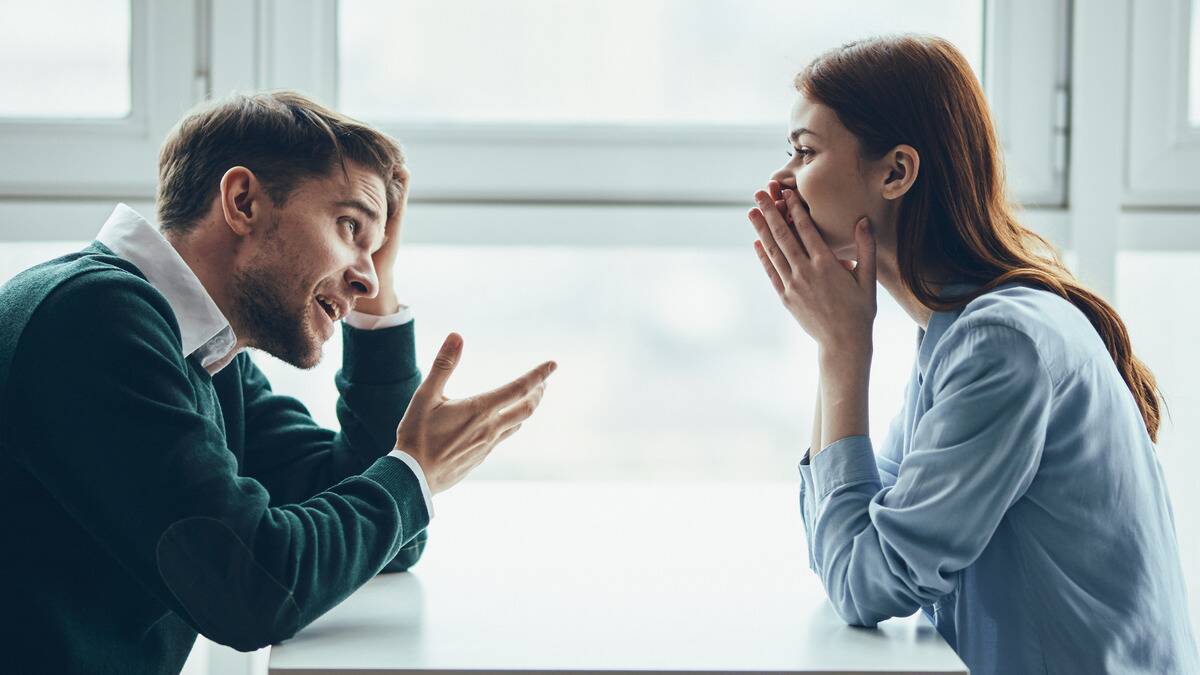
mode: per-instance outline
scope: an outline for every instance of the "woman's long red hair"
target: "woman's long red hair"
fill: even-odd
[[[809,65],[795,78],[796,89],[811,100],[828,106],[859,140],[864,157],[878,158],[901,143],[916,148],[921,160],[919,175],[900,205],[897,227],[898,267],[902,279],[920,302],[934,310],[955,309],[1002,284],[1017,282],[1049,290],[1074,304],[1093,324],[1137,403],[1151,440],[1158,438],[1161,396],[1152,372],[1133,354],[1128,330],[1114,308],[1084,286],[1066,268],[1051,244],[1019,223],[1006,195],[1005,180],[997,138],[982,88],[963,55],[947,41],[934,37],[908,35],[867,39],[828,51]],[[966,297],[939,298],[928,273],[934,270],[940,277],[977,284],[979,288]]]

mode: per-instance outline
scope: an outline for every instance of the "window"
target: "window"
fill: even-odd
[[[0,199],[41,199],[46,197],[101,198],[110,206],[113,199],[153,199],[157,174],[157,151],[168,129],[205,93],[197,85],[196,72],[206,67],[198,53],[199,2],[152,2],[148,0],[51,0],[35,3],[7,3],[0,31]],[[40,224],[60,232],[80,225],[67,222],[75,209],[47,209],[42,206]],[[5,223],[13,223],[8,207],[25,210],[27,205],[0,201],[0,215]],[[72,229],[66,238],[85,238],[96,233],[89,222],[85,232]],[[34,228],[13,228],[19,237],[35,237]]]
[[[337,5],[336,73],[315,65],[306,83],[337,98],[342,109],[378,123],[404,142],[419,172],[424,196],[440,200],[741,203],[779,153],[780,137],[794,93],[791,79],[814,55],[847,41],[875,34],[909,31],[939,34],[957,44],[972,62],[993,97],[1013,191],[1027,205],[1060,205],[1064,202],[1067,3],[906,2],[903,6],[874,1],[850,15],[828,4],[805,5],[802,10],[779,0],[736,3],[731,0],[557,3],[542,1],[440,3],[345,0]],[[291,60],[311,59],[312,49],[297,39]]]
[[[982,0],[949,3],[931,0],[898,4],[884,0],[858,3],[854,14],[823,4],[800,6],[784,0],[758,0],[749,3],[732,0],[589,0],[567,3],[542,0],[462,0],[453,3],[371,0],[344,0],[339,7],[339,103],[346,112],[371,120],[399,122],[714,123],[781,125],[794,95],[791,78],[822,50],[874,33],[916,31],[938,34],[955,41],[979,73],[982,56]]]
[[[1197,439],[1200,435],[1200,419],[1192,412],[1200,409],[1200,394],[1194,384],[1200,376],[1200,359],[1196,358],[1195,345],[1200,343],[1200,319],[1194,311],[1179,311],[1172,294],[1178,289],[1200,289],[1200,250],[1123,251],[1118,256],[1117,306],[1129,329],[1135,354],[1144,361],[1154,374],[1166,400],[1158,445],[1157,456],[1169,485],[1176,522],[1182,567],[1193,572],[1188,584],[1194,589],[1199,578],[1194,573],[1200,570],[1200,538],[1186,534],[1200,532],[1200,495],[1194,486],[1197,462]],[[1191,617],[1200,617],[1200,595],[1194,592],[1190,595]]]
[[[852,16],[830,4],[796,5],[776,0],[739,3],[732,0],[673,0],[557,3],[541,0],[447,3],[346,0],[337,4],[338,34],[332,77],[317,66],[308,81],[317,88],[330,85],[342,109],[381,125],[405,144],[419,178],[423,198],[444,201],[662,202],[696,204],[741,204],[780,158],[796,73],[818,53],[853,39],[875,34],[908,31],[940,34],[958,45],[983,75],[985,68],[985,3],[929,0],[901,5],[877,0],[858,6]],[[1007,81],[1022,82],[1026,108],[1043,113],[1037,133],[1028,133],[1020,122],[1006,135],[1009,158],[1026,151],[1041,173],[1014,176],[1020,193],[1038,204],[1062,202],[1060,179],[1053,167],[1052,111],[1059,63],[1034,63],[1043,76],[1023,80],[1032,58],[1006,59],[994,69]],[[1038,58],[1057,59],[1066,25],[1056,19],[1061,3],[1020,3],[1026,16],[1000,24],[1021,28],[1001,36],[1004,47],[989,46],[989,54],[1019,49]],[[303,60],[313,50],[296,41],[293,56]],[[988,15],[1010,16],[1008,2]],[[1042,98],[1027,104],[1031,92]]]
[[[121,118],[130,114],[130,6],[126,0],[64,0],[60,2],[12,3],[5,8],[5,21],[0,26],[0,104],[0,118]]]
[[[1125,205],[1136,207],[1200,207],[1200,185],[1194,178],[1200,174],[1200,31],[1200,1],[1177,0],[1172,2],[1130,3],[1129,53],[1128,140]]]
[[[816,346],[785,311],[768,282],[749,244],[738,248],[483,246],[410,245],[401,254],[396,283],[416,314],[418,364],[426,372],[443,337],[453,329],[465,337],[464,357],[447,390],[450,396],[470,395],[496,387],[550,357],[559,362],[538,412],[522,431],[500,447],[475,475],[493,478],[585,480],[785,480],[793,478],[797,461],[809,443],[816,385]],[[881,289],[872,378],[871,431],[878,442],[899,410],[915,352],[916,326]],[[300,371],[259,353],[254,356],[277,390],[301,397],[318,420],[335,428],[333,375],[341,364],[340,341],[326,345],[325,360],[313,371]]]
[[[1190,44],[1190,80],[1188,86],[1190,92],[1189,115],[1189,121],[1192,126],[1200,126],[1200,0],[1192,0],[1191,11]]]

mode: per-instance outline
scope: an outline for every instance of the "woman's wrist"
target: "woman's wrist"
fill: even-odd
[[[828,371],[834,375],[855,374],[865,370],[869,372],[873,351],[873,342],[869,337],[865,339],[840,341],[836,343],[819,345],[818,352],[818,364],[822,372]]]
[[[826,447],[835,441],[851,436],[869,434],[868,397],[872,345],[870,341],[847,341],[834,346],[822,346],[819,351],[821,402],[821,448]]]

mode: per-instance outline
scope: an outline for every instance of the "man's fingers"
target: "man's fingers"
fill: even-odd
[[[499,428],[505,429],[521,423],[532,416],[542,399],[546,385],[542,383],[516,402],[500,412],[497,421]]]
[[[461,336],[456,333],[450,333],[439,350],[428,375],[423,383],[421,388],[426,390],[435,397],[443,393],[445,384],[456,367],[461,355],[463,341]]]
[[[551,360],[540,365],[513,381],[477,397],[482,407],[491,409],[500,408],[510,404],[523,397],[540,385],[556,370],[557,364]]]
[[[498,443],[506,439],[517,432],[521,427],[522,425],[519,423],[511,427],[506,430],[498,437],[497,442]]]

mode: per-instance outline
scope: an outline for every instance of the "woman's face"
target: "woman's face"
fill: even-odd
[[[784,187],[794,189],[805,204],[819,232],[838,258],[853,261],[858,257],[854,236],[855,223],[863,216],[869,217],[877,232],[889,222],[882,222],[889,212],[888,204],[879,191],[887,172],[882,163],[861,159],[859,141],[840,121],[833,109],[799,95],[791,113],[789,134],[790,160],[771,176]]]

